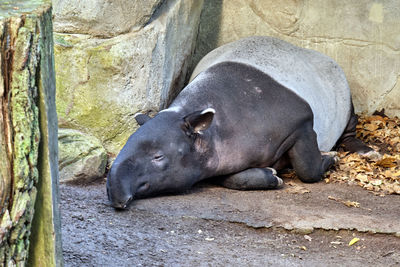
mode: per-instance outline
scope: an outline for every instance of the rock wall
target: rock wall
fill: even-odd
[[[151,113],[163,108],[183,85],[195,43],[203,0],[176,0],[126,1],[96,0],[86,1],[54,0],[55,59],[57,78],[57,109],[60,127],[76,129],[96,137],[101,141],[111,156],[115,156],[133,131],[137,128],[133,115],[139,112]]]
[[[400,18],[400,5],[397,0],[377,1],[372,0],[354,1],[338,0],[334,1],[326,0],[285,0],[281,1],[267,0],[205,0],[204,9],[201,17],[200,28],[193,65],[209,51],[218,46],[243,37],[255,35],[266,35],[278,37],[297,45],[319,51],[335,59],[344,70],[352,90],[356,112],[366,112],[371,113],[378,109],[385,108],[387,114],[400,116]]]
[[[129,136],[137,127],[132,115],[138,112],[153,113],[166,106],[182,87],[187,73],[208,52],[218,46],[243,37],[255,35],[268,35],[280,38],[300,46],[317,50],[334,58],[344,70],[352,90],[356,112],[371,112],[385,108],[388,115],[400,115],[400,37],[398,33],[400,6],[395,0],[381,2],[370,0],[357,1],[335,0],[286,0],[282,1],[266,0],[151,0],[147,1],[105,0],[53,0],[55,19],[54,23],[57,82],[57,107],[60,127],[75,129],[98,138],[112,157],[116,155]]]

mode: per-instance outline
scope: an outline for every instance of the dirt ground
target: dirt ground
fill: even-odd
[[[345,184],[327,184],[323,182],[312,184],[303,184],[295,180],[286,180],[284,189],[268,191],[236,191],[202,183],[183,195],[165,196],[135,201],[127,211],[117,211],[108,206],[104,181],[85,186],[61,185],[62,232],[65,266],[271,266],[400,266],[400,195],[377,196],[359,187]],[[349,242],[357,237],[358,241],[349,247]]]

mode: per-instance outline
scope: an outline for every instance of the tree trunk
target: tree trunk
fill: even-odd
[[[55,108],[55,81],[54,74],[51,5],[47,0],[18,0],[0,3],[0,68],[1,72],[0,81],[0,266],[24,266],[27,262],[30,244],[31,248],[29,262],[36,266],[47,266],[62,265],[58,207],[57,120]],[[41,233],[32,235],[35,239],[30,240],[31,231]],[[36,224],[31,227],[34,215]],[[41,245],[46,244],[44,249]]]

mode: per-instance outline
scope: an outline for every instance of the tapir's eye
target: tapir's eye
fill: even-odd
[[[159,161],[163,159],[164,157],[164,155],[162,154],[155,154],[153,158],[154,161]]]

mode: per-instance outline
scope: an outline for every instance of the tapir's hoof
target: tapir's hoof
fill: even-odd
[[[334,156],[334,164],[338,164],[340,160],[341,159],[337,156]]]
[[[269,167],[264,168],[267,169],[271,170],[273,175],[276,176],[277,175],[277,171],[273,168]]]
[[[382,157],[382,155],[378,152],[374,150],[371,150],[371,151],[364,153],[359,153],[362,157],[367,158],[370,160],[375,161],[377,161],[381,159]]]
[[[333,165],[337,164],[339,162],[340,158],[337,156],[338,152],[336,151],[331,151],[327,152],[321,152],[321,155],[324,156],[328,156],[332,157],[334,161]]]
[[[333,163],[332,161],[329,165],[331,166],[335,165],[339,162],[340,158],[337,156],[338,152],[334,151],[330,151],[328,152],[321,152],[321,154],[323,157],[324,159],[324,156],[329,158],[329,157],[333,159]]]
[[[337,154],[337,151],[330,151],[328,152],[321,152],[321,155],[325,155],[333,157],[337,156],[338,152]]]
[[[277,172],[274,168],[268,167],[264,168],[266,169],[270,169],[268,170],[272,171],[273,176],[275,177],[277,181],[277,185],[276,188],[278,189],[283,187],[283,180],[279,177],[277,176]]]
[[[283,187],[283,180],[279,177],[275,175],[274,175],[276,178],[278,182],[278,184],[276,188],[278,189]]]

